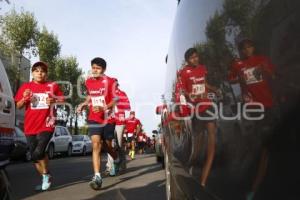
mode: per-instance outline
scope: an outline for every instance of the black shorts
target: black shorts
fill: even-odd
[[[143,149],[145,145],[145,143],[143,142],[138,142],[137,145],[138,149]]]
[[[264,118],[261,120],[255,121],[254,125],[255,127],[255,133],[257,133],[259,138],[261,138],[262,144],[263,146],[268,147],[271,143],[273,139],[275,132],[274,128],[276,125],[277,121],[276,117],[278,114],[275,109],[271,108],[266,108],[264,114]]]
[[[135,141],[135,137],[133,136],[131,137],[127,137],[127,141],[126,139],[127,143],[132,143],[130,142]]]
[[[44,131],[46,132],[42,132],[36,135],[32,135],[26,136],[32,159],[35,163],[37,160],[41,160],[45,158],[46,154],[46,148],[48,144],[52,137],[53,132],[48,132]]]
[[[113,124],[106,124],[104,125],[94,121],[88,121],[88,132],[90,137],[94,135],[98,135],[102,137],[100,138],[103,140],[110,140],[114,139],[115,125]]]

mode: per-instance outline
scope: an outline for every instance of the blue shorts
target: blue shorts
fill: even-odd
[[[97,122],[93,121],[88,121],[88,132],[90,137],[94,135],[98,135],[102,137],[100,138],[103,140],[112,140],[114,138],[115,126],[114,124],[101,124]]]

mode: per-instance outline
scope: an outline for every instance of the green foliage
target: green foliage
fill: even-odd
[[[55,62],[55,80],[63,81],[67,81],[71,83],[72,84],[71,88],[69,85],[65,84],[62,85],[62,88],[66,96],[67,95],[71,92],[72,89],[73,93],[72,98],[66,100],[74,106],[78,105],[82,100],[78,97],[77,90],[77,82],[78,78],[82,75],[82,70],[78,68],[78,63],[76,58],[72,56],[69,57],[61,58],[57,58]]]
[[[22,11],[18,13],[14,10],[13,10],[2,17],[1,24],[2,32],[1,37],[1,41],[12,51],[10,52],[16,51],[22,55],[27,50],[34,55],[36,55],[36,51],[35,47],[38,34],[38,29],[37,22],[33,14],[33,13]]]
[[[213,85],[218,86],[227,79],[227,72],[236,54],[235,42],[234,40],[239,36],[253,38],[257,30],[258,24],[262,9],[268,0],[225,0],[223,6],[222,12],[217,12],[211,17],[207,23],[206,30],[207,41],[195,45],[195,46],[200,54],[202,62],[207,66],[209,74],[208,81]],[[231,41],[227,38],[231,37]]]
[[[37,42],[37,46],[40,59],[41,60],[48,63],[49,67],[50,65],[48,72],[48,78],[53,80],[56,78],[55,71],[55,61],[58,56],[59,56],[61,47],[57,36],[52,32],[51,33],[49,32],[48,31],[46,27],[43,27],[42,31],[39,33]]]

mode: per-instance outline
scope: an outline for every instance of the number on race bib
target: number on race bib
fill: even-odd
[[[193,84],[192,87],[192,94],[196,95],[200,95],[205,93],[205,84]]]
[[[106,105],[104,96],[99,96],[95,97],[91,97],[92,102],[92,106],[97,106],[104,107]]]
[[[48,109],[49,107],[49,105],[47,105],[46,101],[48,97],[48,94],[46,93],[33,93],[32,98],[31,105],[31,109]]]

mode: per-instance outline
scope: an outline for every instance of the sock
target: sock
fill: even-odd
[[[94,174],[96,175],[94,176],[97,176],[101,178],[101,174],[98,172]]]

